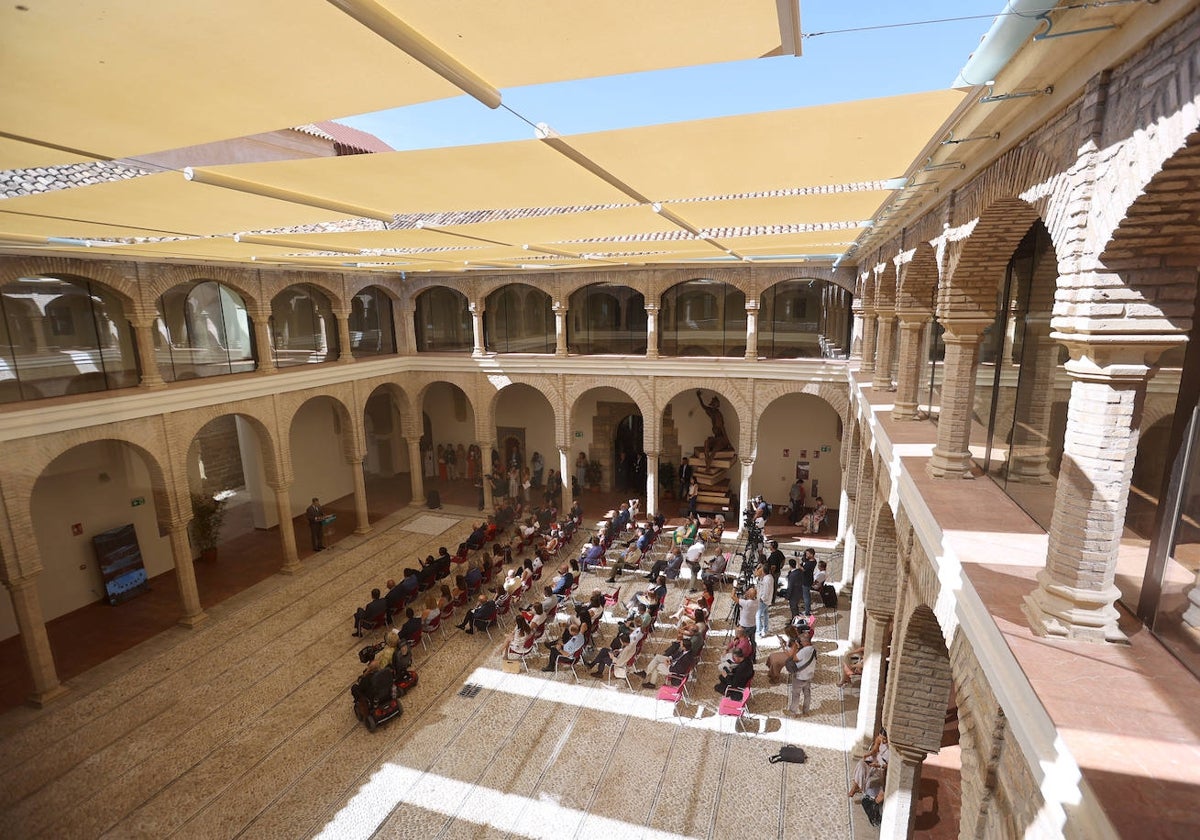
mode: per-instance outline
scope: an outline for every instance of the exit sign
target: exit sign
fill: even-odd
[[[132,499],[131,504],[132,507],[137,507],[145,504],[145,498],[140,496]]]

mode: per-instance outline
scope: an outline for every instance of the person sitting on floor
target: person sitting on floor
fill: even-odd
[[[496,617],[496,602],[486,594],[479,593],[475,607],[467,611],[462,621],[456,626],[470,635],[477,629],[484,630]]]
[[[381,597],[381,592],[377,588],[371,590],[371,601],[364,607],[358,609],[355,614],[353,636],[362,637],[364,628],[373,627],[381,620],[386,620],[389,616],[387,601]]]
[[[882,803],[883,782],[890,757],[890,750],[886,729],[881,728],[874,740],[871,749],[856,763],[852,776],[852,784],[848,794],[851,799],[860,794],[874,793],[877,804]]]
[[[741,694],[740,690],[745,688],[750,682],[753,676],[753,664],[742,648],[734,648],[732,652],[733,662],[733,667],[719,679],[713,690],[718,694],[738,698]]]
[[[572,621],[564,635],[565,639],[561,639],[557,642],[550,645],[548,650],[549,662],[541,671],[547,672],[555,671],[557,660],[561,658],[573,659],[582,649],[585,643],[585,637],[583,633],[582,626],[578,621]]]
[[[838,683],[838,687],[843,687],[850,684],[854,676],[861,676],[863,667],[865,647],[860,646],[846,652],[843,657],[841,663],[842,675]]]

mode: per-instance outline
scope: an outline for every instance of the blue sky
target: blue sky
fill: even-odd
[[[948,87],[1003,5],[1005,0],[922,0],[918,3],[877,0],[802,0],[801,11],[802,31],[815,34],[803,40],[803,57],[777,57],[502,90],[504,104],[536,123],[546,122],[562,135],[896,95]],[[530,126],[502,108],[493,111],[466,96],[340,120],[379,136],[398,150],[528,139],[533,136]],[[972,19],[898,28],[839,33],[832,30],[965,17]]]

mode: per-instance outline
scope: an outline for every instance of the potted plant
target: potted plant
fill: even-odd
[[[596,460],[589,460],[585,469],[585,481],[591,490],[595,490],[599,488],[602,480],[602,468],[600,462]]]
[[[193,516],[191,527],[192,541],[200,553],[200,559],[207,561],[215,560],[228,497],[228,490],[209,496],[193,493],[191,497]]]
[[[663,462],[659,467],[659,482],[663,492],[663,497],[669,499],[674,499],[677,480],[676,466],[670,462]]]

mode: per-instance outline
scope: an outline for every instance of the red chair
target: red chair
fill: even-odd
[[[554,669],[554,673],[556,680],[558,675],[560,667],[566,666],[566,667],[575,679],[577,684],[579,681],[578,675],[575,670],[575,666],[582,657],[582,648],[571,655],[559,655],[555,661]]]
[[[609,593],[604,596],[604,604],[605,608],[614,606],[619,603],[619,595],[621,587],[617,587],[612,593]]]
[[[432,619],[423,622],[422,635],[422,641],[425,642],[425,637],[431,635],[438,630],[443,618],[442,613]],[[445,630],[442,631],[443,639],[445,636]]]
[[[723,717],[733,717],[735,731],[740,727],[744,716],[747,712],[747,707],[751,694],[751,689],[748,685],[741,689],[733,688],[727,689],[726,696],[721,699],[718,708],[718,716]]]
[[[428,643],[425,638],[424,632],[422,630],[418,630],[413,633],[413,635],[408,639],[410,647],[415,647],[419,642],[427,651],[428,647]]]
[[[512,597],[506,594],[496,598],[496,604],[497,608],[494,623],[498,624],[502,629],[505,629],[504,617],[509,614],[512,603]]]
[[[456,610],[457,603],[452,602],[442,609],[439,619],[443,639],[447,637],[446,629],[446,625],[454,623],[452,620]]]

